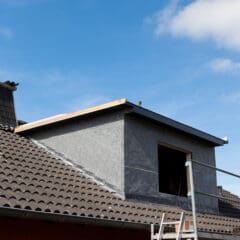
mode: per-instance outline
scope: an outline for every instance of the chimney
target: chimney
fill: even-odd
[[[223,193],[223,187],[221,186],[217,186],[218,191],[218,195],[222,195]]]
[[[13,91],[15,91],[18,84],[17,84],[14,82],[8,81],[4,81],[6,82],[0,82],[0,126],[3,127],[11,128],[15,128],[17,124],[15,111],[14,102]]]

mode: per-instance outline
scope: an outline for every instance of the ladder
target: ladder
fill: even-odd
[[[171,239],[177,239],[175,240],[186,239],[193,239],[194,237],[194,230],[183,230],[184,218],[185,220],[184,212],[181,212],[180,219],[179,221],[175,221],[165,222],[166,214],[164,213],[163,212],[159,228],[157,232],[155,230],[155,225],[153,224],[151,224],[151,240]],[[175,232],[168,233],[164,233],[164,230],[165,226],[174,226],[175,228]]]

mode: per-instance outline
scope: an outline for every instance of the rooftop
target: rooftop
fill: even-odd
[[[154,121],[160,124],[163,124],[183,132],[194,136],[204,140],[216,146],[220,146],[226,144],[227,142],[226,140],[216,137],[207,133],[184,124],[144,108],[136,105],[130,102],[125,98],[122,98],[117,100],[100,105],[82,110],[71,113],[61,114],[48,118],[26,124],[21,125],[15,128],[15,133],[22,133],[32,131],[44,127],[58,123],[62,123],[66,121],[69,121],[73,119],[80,118],[87,115],[99,113],[100,112],[114,110],[112,109],[124,108],[128,109],[128,113],[132,113],[144,118]]]
[[[84,219],[90,221],[100,222],[124,224],[131,226],[147,227],[151,223],[159,223],[162,213],[166,212],[171,220],[177,220],[182,209],[158,204],[143,203],[135,201],[128,201],[119,196],[113,191],[105,186],[82,170],[76,167],[71,163],[53,154],[37,145],[26,138],[5,129],[0,131],[0,212],[11,212],[12,215],[31,216],[35,215],[62,218],[77,221]],[[227,234],[232,234],[236,229],[240,227],[240,219],[206,214],[198,214],[198,227],[200,232]],[[191,219],[191,213],[186,211],[186,217]]]

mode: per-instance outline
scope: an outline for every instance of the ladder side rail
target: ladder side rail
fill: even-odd
[[[164,227],[164,223],[163,225],[165,217],[165,213],[163,213],[162,216],[159,230],[158,235],[158,239],[156,240],[161,240],[163,235]]]
[[[154,240],[154,226],[156,225],[152,224],[151,225],[151,240]]]
[[[183,227],[184,219],[184,212],[182,212],[180,217],[180,221],[178,227],[177,235],[176,236],[176,240],[180,240],[181,238],[182,231]]]

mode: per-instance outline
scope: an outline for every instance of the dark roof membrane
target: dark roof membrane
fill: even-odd
[[[128,102],[127,105],[132,106],[133,108],[132,112],[136,113],[138,115],[157,122],[173,128],[202,139],[206,141],[211,143],[216,146],[221,146],[229,142],[227,141],[222,139],[192,127],[162,115],[144,108],[138,106],[134,104]]]

